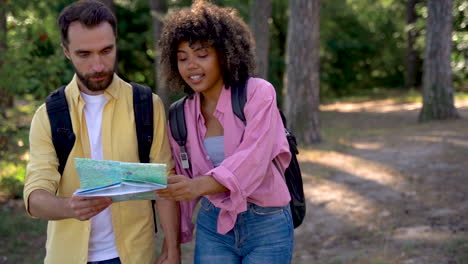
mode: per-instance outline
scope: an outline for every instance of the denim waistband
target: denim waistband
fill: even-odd
[[[289,202],[288,204],[284,206],[272,207],[264,207],[251,202],[247,202],[247,211],[253,211],[261,214],[266,213],[266,214],[278,212],[282,210],[289,210]],[[206,210],[207,208],[208,210],[211,206],[215,211],[219,211],[220,209],[211,203],[206,197],[202,197],[201,202],[202,207]]]
[[[87,264],[120,264],[121,262],[119,257],[116,258],[106,260],[98,261],[95,261],[87,262]]]

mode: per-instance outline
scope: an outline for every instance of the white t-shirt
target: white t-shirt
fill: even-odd
[[[91,218],[91,230],[88,251],[88,261],[100,261],[115,258],[119,256],[115,243],[115,238],[112,223],[112,217],[110,207],[108,207],[97,215]],[[102,136],[101,132],[102,122],[102,115],[104,107],[108,100],[105,98],[104,94],[96,95],[88,95],[84,93],[80,93],[86,103],[84,109],[85,118],[88,131],[91,153],[91,159],[99,160],[103,160]]]

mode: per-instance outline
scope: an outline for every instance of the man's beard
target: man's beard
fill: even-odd
[[[104,72],[85,74],[80,73],[75,67],[75,71],[77,76],[84,86],[89,90],[94,92],[98,91],[102,91],[106,89],[111,83],[113,79],[114,70],[112,70]],[[101,76],[106,76],[106,78],[102,80],[96,81],[91,80],[91,78],[98,77],[103,77]]]

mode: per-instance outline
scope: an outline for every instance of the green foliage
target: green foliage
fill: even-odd
[[[25,154],[27,146],[27,129],[24,128],[16,130],[12,130],[8,129],[8,126],[0,126],[2,132],[0,138],[0,197],[7,198],[22,198],[22,194],[24,181],[26,161],[23,158]]]
[[[24,185],[23,181],[20,180],[15,177],[7,176],[9,177],[4,177],[0,178],[0,191],[4,193],[5,194],[3,194],[6,199],[15,199],[22,198],[23,196],[23,191]],[[24,177],[24,173],[23,175],[23,179]]]
[[[424,0],[415,6],[419,18],[415,24],[407,26],[405,20],[405,1],[397,0],[329,0],[321,2],[321,98],[349,95],[361,90],[372,89],[376,87],[385,89],[403,86],[404,57],[406,45],[406,31],[412,29],[419,32],[415,48],[422,57],[424,52],[427,9]],[[0,72],[0,85],[16,96],[31,94],[41,99],[59,86],[68,82],[73,74],[73,68],[63,55],[60,46],[60,38],[56,23],[58,13],[73,0],[50,0],[38,1],[16,0],[7,2],[8,20],[8,29],[7,40],[9,49],[4,58],[6,62]],[[116,13],[119,23],[118,53],[119,55],[118,72],[124,79],[154,86],[154,38],[148,0],[114,0]],[[280,0],[272,0],[272,15],[270,31],[269,81],[277,88],[280,102],[285,68],[285,52],[288,18],[288,1]],[[464,0],[454,0],[454,40],[452,60],[455,88],[460,89],[467,88],[468,35],[467,31],[468,17],[468,6]],[[212,0],[218,5],[235,7],[248,23],[251,0],[234,1],[230,0]],[[192,0],[167,0],[168,9],[191,5]]]
[[[153,38],[151,28],[152,23],[148,3],[148,1],[143,1],[133,1],[129,6],[116,6],[116,14],[118,18],[118,62],[118,71],[120,76],[124,79],[128,81],[138,82],[150,86],[154,86],[154,69]]]
[[[277,92],[278,104],[282,106],[282,93],[283,81],[285,70],[285,59],[287,35],[288,13],[283,11],[288,9],[288,1],[276,0],[272,0],[272,19],[270,25],[270,39],[269,62],[269,68],[268,79],[276,89]]]
[[[8,118],[4,119],[0,119],[0,201],[4,198],[21,198],[24,180],[27,157],[29,126],[31,116],[37,105],[34,103],[26,103],[32,99],[29,95],[27,99],[17,103],[15,107],[16,108],[8,109],[7,114]]]
[[[64,57],[61,53],[61,49],[59,45],[59,34],[56,28],[56,18],[58,14],[57,3],[49,1],[21,1],[8,1],[7,6],[9,12],[7,37],[8,51],[5,57],[5,62],[0,73],[0,87],[4,87],[13,94],[18,95],[32,94],[37,98],[44,98],[48,93],[69,80],[73,72],[71,67],[66,65],[66,61]]]
[[[452,63],[454,82],[454,86],[459,90],[468,91],[468,71],[466,70],[468,67],[468,2],[461,0],[455,0],[453,4],[454,6],[454,23],[453,42]]]
[[[348,95],[362,89],[371,89],[375,87],[399,87],[403,85],[403,51],[404,45],[402,35],[402,11],[399,5],[388,4],[393,1],[375,1],[369,0],[361,1],[331,0],[322,2],[321,17],[321,91],[324,96],[339,96]]]

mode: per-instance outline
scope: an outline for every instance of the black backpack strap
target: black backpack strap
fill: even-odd
[[[232,87],[231,88],[231,102],[233,111],[236,116],[246,125],[246,119],[244,113],[244,107],[246,103],[247,99],[247,91],[246,87],[247,85],[247,81],[243,82],[240,82]]]
[[[150,163],[150,152],[153,140],[154,127],[153,120],[153,105],[152,92],[151,88],[137,84],[138,83],[131,83],[133,90],[133,101],[134,115],[136,128],[138,147],[139,157],[140,163]],[[157,233],[157,225],[155,207],[155,202],[153,199],[151,202],[151,206],[153,213],[153,219],[154,223],[155,233]]]
[[[187,132],[185,120],[184,105],[185,105],[186,95],[172,104],[171,105],[169,111],[169,120],[171,132],[172,136],[179,146],[185,146],[187,138]]]
[[[139,159],[141,163],[150,163],[150,152],[153,139],[154,128],[153,123],[153,107],[152,92],[151,88],[137,84],[138,83],[131,83],[133,90],[133,102],[135,121],[138,144]]]
[[[290,204],[294,228],[298,227],[303,221],[305,216],[306,206],[303,189],[303,183],[299,163],[296,156],[298,153],[296,138],[287,127],[287,123],[284,115],[281,110],[279,110],[286,135],[290,151],[292,155],[290,163],[284,173],[284,175],[276,159],[273,160],[274,165],[282,175],[285,180],[289,192],[291,196]],[[246,119],[244,113],[244,109],[247,99],[247,82],[234,86],[231,92],[231,101],[234,114],[246,125]]]
[[[68,157],[74,145],[76,138],[74,134],[67,101],[65,95],[65,85],[50,94],[46,99],[46,105],[48,116],[50,121],[52,140],[59,162],[58,170],[61,175],[64,170]]]
[[[183,169],[190,169],[191,166],[187,152],[185,147],[187,139],[187,128],[186,124],[185,119],[184,107],[187,96],[186,96],[174,102],[170,107],[169,112],[169,124],[172,136],[177,143],[180,147],[180,156],[182,164]]]

